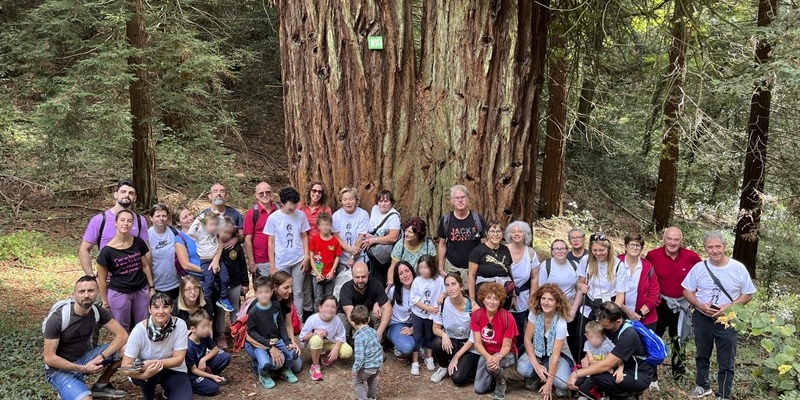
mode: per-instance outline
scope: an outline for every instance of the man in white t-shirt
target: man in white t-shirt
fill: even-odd
[[[695,333],[697,374],[696,379],[696,387],[689,397],[698,398],[706,396],[712,393],[709,380],[710,358],[714,345],[717,349],[718,375],[719,389],[715,398],[725,400],[731,397],[737,341],[737,331],[733,328],[717,323],[716,319],[724,314],[732,304],[746,304],[751,300],[756,290],[747,270],[743,264],[726,256],[726,239],[720,232],[709,232],[704,235],[703,242],[708,259],[695,264],[682,283],[683,295],[695,308],[693,319]]]
[[[292,275],[292,290],[294,294],[294,305],[298,316],[302,318],[304,272],[309,266],[309,243],[307,233],[311,228],[304,213],[296,209],[300,199],[299,192],[290,186],[279,191],[279,195],[282,205],[280,209],[270,215],[263,231],[268,237],[268,251],[270,270],[270,276],[281,270],[286,271]]]

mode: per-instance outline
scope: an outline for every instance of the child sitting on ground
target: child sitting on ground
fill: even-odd
[[[615,347],[612,341],[606,337],[603,326],[597,321],[589,321],[585,327],[585,332],[586,340],[583,351],[587,352],[580,365],[583,367],[598,363],[605,359]],[[619,363],[615,371],[613,368],[607,372],[613,373],[618,382],[622,381],[624,363]],[[579,400],[583,399],[588,400],[585,396],[580,396]],[[595,392],[593,388],[588,392]]]
[[[356,305],[350,315],[350,321],[354,324],[355,332],[353,333],[354,347],[354,356],[355,358],[352,370],[353,381],[357,398],[359,400],[372,400],[376,399],[377,391],[377,375],[382,365],[383,359],[383,350],[377,336],[377,332],[371,327],[368,324],[370,316],[370,312],[365,305]]]
[[[346,342],[346,332],[343,324],[337,315],[338,302],[333,295],[326,295],[320,301],[318,313],[314,314],[307,319],[300,334],[301,341],[310,350],[312,363],[310,370],[312,380],[319,381],[323,379],[319,362],[327,366],[332,364],[339,358],[345,359],[352,356],[353,350]]]
[[[270,276],[262,276],[256,279],[254,285],[256,300],[248,314],[245,350],[252,357],[261,385],[268,390],[276,386],[270,375],[271,371],[280,370],[280,376],[291,384],[299,381],[292,371],[290,367],[295,358],[299,356],[287,343],[291,343],[284,321],[284,316],[278,303],[273,303],[271,299],[273,292],[273,283]]]
[[[197,253],[201,260],[201,266],[203,277],[203,290],[206,302],[210,305],[215,284],[219,284],[220,299],[216,302],[217,306],[228,312],[235,311],[228,298],[229,276],[228,271],[224,264],[220,262],[222,243],[218,237],[218,232],[226,224],[234,224],[228,217],[220,222],[220,216],[210,212],[200,214],[191,225],[187,234],[196,241],[196,247]]]
[[[231,360],[231,355],[219,349],[211,337],[212,333],[212,320],[208,312],[203,309],[199,309],[188,317],[189,337],[185,360],[193,393],[202,396],[212,396],[217,394],[221,385],[227,384],[227,380],[219,375],[229,364]]]
[[[331,233],[332,227],[332,218],[330,214],[323,212],[317,218],[316,223],[319,230],[319,234],[312,236],[309,243],[310,258],[312,261],[313,289],[315,301],[315,310],[319,310],[320,302],[323,296],[332,295],[335,285],[336,271],[342,251],[340,243]]]

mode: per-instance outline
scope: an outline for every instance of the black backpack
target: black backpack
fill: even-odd
[[[101,223],[99,229],[97,243],[96,243],[100,248],[100,243],[102,239],[102,236],[104,229],[106,221],[106,213],[105,211],[99,214],[103,217],[102,218]],[[134,213],[135,218],[138,232],[141,234],[141,216],[137,214]]]

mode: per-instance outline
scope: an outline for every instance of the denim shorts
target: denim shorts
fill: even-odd
[[[65,371],[54,369],[46,369],[46,378],[48,382],[56,391],[62,400],[80,400],[87,396],[91,396],[91,392],[87,387],[84,381],[84,374],[81,372]],[[103,351],[107,349],[108,344],[102,344],[86,352],[82,357],[74,362],[76,364],[84,365],[96,357]]]

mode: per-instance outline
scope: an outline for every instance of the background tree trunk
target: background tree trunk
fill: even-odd
[[[682,134],[681,116],[683,112],[683,104],[684,98],[683,83],[686,70],[686,62],[685,58],[688,34],[687,22],[690,4],[690,0],[675,0],[672,22],[672,42],[669,52],[668,96],[664,108],[664,119],[666,131],[662,141],[658,178],[653,215],[654,228],[659,231],[667,227],[673,212],[676,195],[677,181],[677,168],[679,157],[679,144]]]
[[[567,36],[567,32],[570,26],[569,19],[569,11],[575,6],[570,2],[560,2],[557,10],[551,11],[550,38],[550,50],[548,58],[549,72],[548,86],[549,101],[549,109],[547,117],[544,157],[542,164],[542,180],[540,193],[539,216],[545,218],[562,215],[563,210],[563,180],[565,157],[565,147],[567,135],[567,108],[569,89],[569,75],[572,62],[569,52]],[[581,129],[585,129],[585,121],[581,121]],[[586,80],[585,82],[593,86],[593,82]]]
[[[134,54],[128,57],[128,64],[135,78],[129,84],[130,106],[132,117],[133,145],[133,180],[137,188],[137,204],[141,210],[148,208],[157,202],[157,177],[155,144],[151,122],[151,106],[148,92],[147,65],[147,58],[145,54],[145,48],[147,44],[147,36],[144,16],[145,12],[143,0],[128,0],[128,6],[131,16],[126,25],[126,36],[129,43],[134,49]]]
[[[740,198],[738,222],[736,227],[733,254],[733,258],[741,262],[746,266],[751,277],[756,278],[756,262],[760,232],[760,223],[762,207],[762,196],[765,180],[767,143],[768,139],[771,97],[771,84],[768,78],[764,78],[757,84],[751,99],[748,127],[748,143],[745,157],[742,188]],[[757,22],[760,27],[768,26],[777,16],[777,0],[759,0]],[[755,54],[755,60],[759,65],[769,61],[772,48],[770,43],[761,38],[756,45]]]

